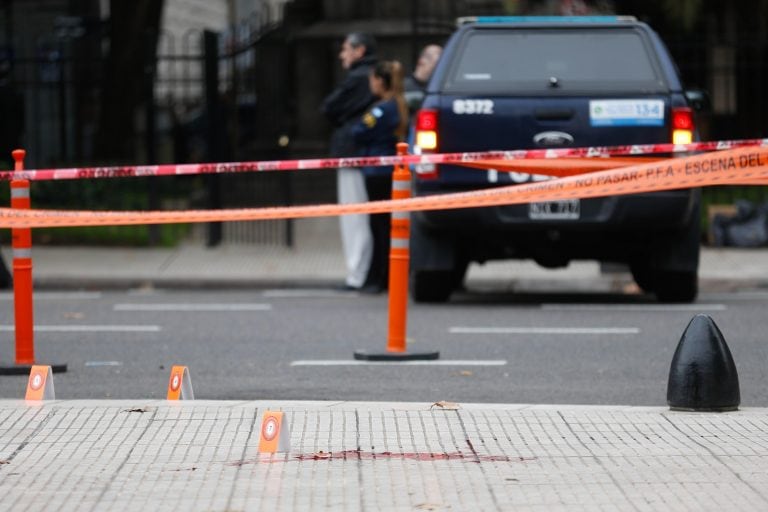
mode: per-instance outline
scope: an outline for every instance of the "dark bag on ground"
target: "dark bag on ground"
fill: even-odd
[[[718,214],[713,217],[712,223],[713,245],[718,246],[743,247],[758,247],[768,245],[768,203],[758,205],[746,200],[739,200],[735,202],[736,214],[732,216]]]

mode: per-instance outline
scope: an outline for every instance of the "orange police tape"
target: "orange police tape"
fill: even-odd
[[[535,183],[500,187],[476,191],[415,198],[364,203],[246,209],[200,210],[191,211],[105,212],[48,210],[16,210],[9,208],[0,208],[0,228],[153,224],[259,220],[332,216],[349,214],[451,209],[527,203],[531,202],[608,196],[717,185],[764,184],[768,181],[768,148],[748,147],[624,167],[619,169],[600,171]]]
[[[397,164],[460,164],[488,159],[516,160],[528,159],[592,158],[599,157],[634,156],[650,154],[683,154],[693,152],[716,151],[756,146],[768,147],[768,139],[742,139],[699,142],[684,144],[663,143],[659,144],[638,144],[632,145],[537,149],[409,155],[375,156],[317,159],[237,162],[144,165],[138,166],[126,165],[107,167],[41,169],[0,171],[0,181],[9,181],[13,179],[41,180],[103,179],[137,177],[171,176],[230,173],[336,169],[342,167],[390,166]]]
[[[665,159],[656,157],[565,157],[553,159],[515,159],[511,160],[499,159],[484,159],[468,162],[457,162],[456,165],[481,169],[492,169],[503,172],[518,172],[560,177],[573,176],[597,171],[613,169],[634,165],[659,162]]]

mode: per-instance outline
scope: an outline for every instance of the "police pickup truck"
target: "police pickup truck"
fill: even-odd
[[[693,113],[671,57],[657,34],[647,25],[630,17],[597,16],[593,17],[483,17],[463,19],[447,43],[414,121],[414,151],[423,154],[522,149],[692,142],[696,136]],[[508,258],[530,259],[547,268],[565,267],[570,261],[585,259],[628,264],[638,285],[661,301],[690,302],[697,297],[700,231],[700,190],[691,189],[634,195],[505,206],[419,212],[412,215],[410,292],[415,301],[436,302],[446,301],[461,283],[469,263]],[[541,180],[547,177],[518,173],[485,171],[444,164],[417,166],[414,174],[413,195],[424,196]]]

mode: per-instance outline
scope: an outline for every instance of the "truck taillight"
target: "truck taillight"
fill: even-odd
[[[438,111],[433,109],[422,109],[417,112],[415,126],[415,146],[414,151],[419,154],[436,152],[438,148]],[[433,179],[437,178],[437,166],[434,164],[418,164],[413,167],[419,178],[426,179]]]
[[[687,107],[676,107],[672,109],[672,140],[673,144],[690,144],[693,140],[694,125],[692,109]]]
[[[438,139],[437,136],[438,114],[437,110],[426,109],[422,109],[417,112],[416,125],[416,136],[415,143],[424,151],[436,151]]]

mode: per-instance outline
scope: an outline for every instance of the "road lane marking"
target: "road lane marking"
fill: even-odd
[[[118,361],[85,361],[85,367],[109,367],[122,366],[122,362]]]
[[[262,296],[266,298],[356,298],[360,296],[359,292],[351,291],[339,291],[331,290],[309,289],[271,289],[262,291]]]
[[[250,311],[271,311],[271,305],[260,303],[153,303],[120,303],[113,306],[114,311],[150,311],[173,312],[227,312]]]
[[[540,309],[548,311],[601,311],[612,312],[616,311],[661,312],[677,312],[723,311],[727,310],[726,304],[542,304]]]
[[[162,327],[155,325],[34,325],[34,332],[160,332]],[[0,332],[14,332],[14,326],[0,326]]]
[[[351,360],[298,360],[290,363],[290,366],[373,366],[402,365],[425,366],[503,366],[507,364],[507,360],[422,360],[400,361],[373,361]]]
[[[603,327],[584,328],[580,327],[471,327],[458,326],[449,328],[449,334],[640,334],[640,329],[636,327],[619,328]]]
[[[700,298],[706,298],[707,300],[718,301],[740,301],[753,300],[757,301],[762,300],[768,300],[768,291],[735,291],[728,293],[723,292],[721,293],[704,293],[700,294]]]

